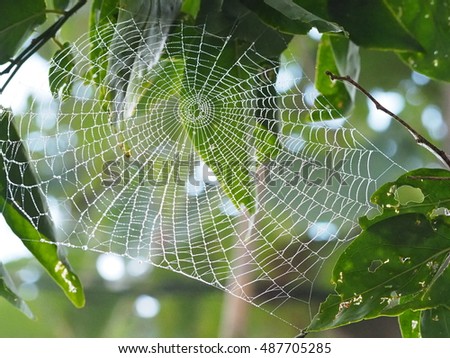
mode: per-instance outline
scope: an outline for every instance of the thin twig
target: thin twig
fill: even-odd
[[[76,12],[84,5],[86,4],[87,0],[79,0],[70,10],[64,11],[62,16],[52,25],[48,28],[41,34],[37,37],[32,40],[29,46],[22,51],[17,57],[11,60],[9,65],[4,71],[0,72],[0,76],[7,74],[9,74],[8,78],[0,89],[0,94],[1,94],[24,63],[46,43],[55,36],[58,31],[71,16]]]
[[[365,89],[357,82],[349,76],[340,76],[336,75],[329,71],[325,71],[332,81],[333,80],[345,81],[351,84],[355,87],[370,99],[375,105],[377,109],[382,111],[387,114],[393,118],[409,131],[415,140],[417,144],[421,145],[427,149],[431,152],[439,159],[450,169],[450,159],[448,155],[442,150],[437,147],[429,141],[419,133],[406,122],[398,116],[384,107]]]

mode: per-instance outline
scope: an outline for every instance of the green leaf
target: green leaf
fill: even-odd
[[[311,120],[320,120],[337,118],[348,115],[353,108],[355,92],[355,88],[341,81],[332,81],[326,73],[328,71],[338,75],[344,76],[348,75],[355,79],[359,76],[360,65],[359,48],[346,38],[342,36],[324,34],[319,45],[316,63],[316,72],[315,85],[317,89],[321,94],[315,101],[315,105],[320,111],[312,111],[311,116]],[[325,107],[329,112],[322,111]],[[323,117],[326,115],[330,117]]]
[[[70,4],[70,0],[53,0],[53,5],[56,10],[64,11],[68,6]]]
[[[221,11],[224,0],[211,0],[205,1],[201,0],[200,8],[197,14],[197,19],[200,23],[204,23],[207,17],[216,13],[222,12]]]
[[[90,15],[90,41],[91,49],[89,52],[89,56],[91,63],[91,76],[97,85],[103,84],[105,79],[108,65],[108,50],[114,34],[114,26],[117,21],[119,9],[119,0],[94,0],[92,4]],[[102,94],[99,97],[103,98],[106,92],[105,88],[101,87]]]
[[[442,169],[432,169],[422,168],[406,173],[393,182],[389,182],[380,187],[371,197],[371,201],[382,209],[382,213],[374,218],[364,217],[360,218],[360,224],[363,230],[378,222],[393,216],[397,216],[401,214],[414,212],[424,214],[427,218],[432,219],[441,218],[445,217],[443,210],[450,209],[450,187],[449,183],[450,171]],[[442,178],[442,180],[436,180],[436,178]]]
[[[183,0],[181,8],[181,12],[189,15],[194,19],[196,19],[199,12],[202,1],[200,0]]]
[[[24,300],[16,293],[17,291],[13,282],[6,269],[0,261],[0,296],[7,300],[7,301],[18,309],[23,313],[30,319],[34,318],[33,314],[28,306]]]
[[[216,34],[220,34],[222,32],[226,32],[226,36],[232,31],[230,31],[233,27],[233,23],[232,19],[227,18],[222,11],[222,7],[224,0],[209,0],[207,1],[200,1],[200,6],[195,19],[195,23],[201,26],[205,26],[205,28],[208,32]]]
[[[339,258],[333,271],[333,278],[337,295],[332,295],[321,305],[319,313],[315,316],[309,329],[313,331],[333,328],[366,319],[374,318],[383,315],[398,315],[410,309],[426,309],[441,305],[450,305],[450,271],[447,266],[450,249],[450,227],[442,222],[431,224],[423,214],[410,213],[391,217],[372,225],[361,233],[350,245]]]
[[[32,1],[26,0],[2,0],[0,4],[0,12],[2,15],[0,18],[0,64],[8,62],[20,48],[26,40],[33,32],[35,28],[45,22],[46,18],[45,10],[46,10],[45,0],[36,0]]]
[[[422,311],[421,318],[420,327],[423,338],[450,338],[450,311],[448,307],[439,306],[426,311]]]
[[[28,161],[26,151],[12,120],[11,112],[1,109],[0,131],[0,141],[3,145],[0,160],[0,207],[7,223],[12,230],[64,291],[67,296],[75,306],[80,307],[84,305],[84,293],[79,279],[72,271],[66,259],[60,255],[56,245],[43,243],[47,242],[56,242],[53,225],[45,200],[37,181],[32,167]]]
[[[277,116],[278,110],[277,102],[278,94],[275,87],[276,77],[275,71],[267,71],[261,76],[261,82],[259,88],[255,90],[258,100],[256,106],[255,116],[256,120],[256,125],[254,129],[253,137],[255,141],[256,154],[258,163],[263,163],[269,160],[273,160],[279,153],[282,147],[278,137],[279,125]]]
[[[67,99],[70,95],[74,84],[75,78],[73,73],[73,69],[75,66],[75,61],[74,56],[72,53],[72,48],[71,43],[67,42],[63,44],[62,48],[55,53],[50,63],[49,72],[49,83],[51,92],[55,98],[60,98],[63,100]]]
[[[195,43],[185,44],[186,51],[197,55],[185,57],[186,70],[178,108],[178,115],[195,149],[202,159],[214,173],[226,194],[238,209],[245,207],[251,215],[256,209],[256,193],[251,164],[253,158],[249,139],[253,133],[255,121],[254,112],[248,97],[253,95],[251,86],[247,80],[250,76],[248,70],[242,71],[243,62],[236,66],[236,47],[234,41],[229,41],[225,47],[223,41],[212,36],[198,36]],[[211,49],[217,49],[217,53],[209,53],[201,51],[201,47],[207,47]],[[208,97],[200,95],[208,89]],[[218,83],[214,78],[223,78]],[[240,84],[235,86],[238,78]],[[224,78],[224,73],[229,78]],[[223,144],[226,137],[226,145]]]
[[[187,149],[186,144],[187,134],[172,111],[165,110],[165,108],[176,108],[178,99],[183,89],[183,84],[185,69],[185,64],[182,58],[169,57],[171,58],[160,59],[143,77],[141,83],[134,85],[130,92],[136,95],[133,100],[137,104],[127,103],[126,115],[121,125],[126,147],[131,149],[131,155],[134,154],[133,148],[138,148],[148,141],[148,132],[140,130],[142,126],[147,126],[152,128],[156,128],[167,136],[171,140],[170,145],[178,147],[180,152]],[[127,125],[127,121],[131,121],[132,125]]]
[[[282,13],[276,10],[264,2],[259,0],[240,0],[241,4],[242,3],[256,14],[264,23],[278,31],[289,34],[306,34],[311,28],[311,24],[298,20],[294,20],[286,16]]]
[[[11,112],[0,106],[0,140],[3,145],[0,161],[0,196],[5,202],[18,210],[25,219],[33,221],[38,230],[49,239],[53,240],[54,234],[52,221],[48,215],[41,215],[44,213],[48,213],[45,198],[39,188],[38,184],[31,166],[28,162],[26,151],[14,124]],[[23,187],[28,189],[21,189]]]
[[[369,1],[353,0],[328,0],[328,7],[329,14],[332,20],[340,24],[349,33],[350,39],[358,45],[364,47],[387,50],[406,51],[422,51],[423,49],[421,45],[407,29],[400,23],[383,0],[373,0]],[[413,5],[409,1],[408,6]]]
[[[83,307],[85,302],[82,286],[80,281],[69,265],[66,259],[60,256],[56,245],[47,244],[43,242],[54,242],[47,237],[37,231],[35,227],[13,203],[9,203],[0,196],[0,204],[3,208],[3,215],[5,220],[12,230],[22,241],[28,249],[47,271],[48,273],[62,289],[71,302],[77,307]]]
[[[239,103],[242,93],[234,88],[223,88],[219,90],[238,101],[234,104],[230,102],[222,103],[218,101],[211,101],[200,98],[193,98],[191,90],[187,89],[181,96],[179,107],[179,115],[184,127],[187,132],[196,151],[217,177],[224,191],[238,209],[245,207],[251,215],[256,211],[256,199],[255,186],[251,170],[252,156],[247,140],[248,123],[244,122],[247,118],[234,115],[226,116],[235,112],[242,112],[246,110]],[[214,111],[215,115],[208,115],[208,111]],[[223,145],[223,138],[227,138],[227,144]],[[205,115],[209,117],[202,119]]]
[[[450,47],[448,43],[448,36],[450,29],[450,0],[430,1],[421,1],[413,2],[405,0],[384,0],[396,17],[418,41],[425,51],[418,52],[402,53],[399,56],[414,70],[438,80],[450,81]]]
[[[249,12],[244,8],[245,15],[238,13],[234,14],[238,24],[234,30],[234,36],[241,41],[236,41],[237,52],[240,44],[241,44],[243,50],[247,50],[250,43],[253,47],[260,55],[270,59],[279,59],[280,55],[286,48],[293,36],[286,34],[281,34],[276,30],[264,23],[256,14]],[[224,11],[228,9],[224,6]],[[260,35],[264,33],[264,37]],[[261,61],[261,59],[257,59],[257,61]]]
[[[311,9],[309,12],[304,6],[301,1],[283,0],[267,0],[263,1],[257,0],[239,0],[247,7],[258,15],[264,23],[278,31],[290,34],[306,34],[313,26],[317,27],[320,32],[339,32],[343,31],[342,27],[334,23],[328,21],[315,14],[320,13],[323,7],[322,1],[309,4]]]
[[[272,59],[278,59],[280,55],[286,48],[292,37],[291,35],[279,32],[269,25],[264,22],[257,14],[251,11],[238,0],[229,0],[225,1],[219,0],[212,0],[210,1],[203,1],[197,19],[197,24],[204,26],[207,33],[214,34],[224,37],[232,35],[236,48],[236,54],[248,49],[250,44],[262,56]],[[258,58],[257,61],[260,62],[262,58]]]
[[[178,95],[182,92],[185,67],[184,61],[180,58],[173,57],[171,58],[162,59],[150,69],[148,73],[144,75],[140,84],[132,89],[132,93],[136,93],[138,98],[137,103],[137,110],[146,112],[151,111],[151,106],[159,100],[154,96],[162,93],[165,99]]]
[[[307,25],[308,30],[315,26],[320,32],[342,32],[343,28],[337,24],[326,20],[316,15],[316,11],[321,12],[324,3],[320,1],[315,3],[310,1],[292,0],[264,0],[264,3],[289,19],[297,23],[302,23]],[[266,14],[266,18],[270,18],[270,15],[267,13],[268,9],[264,6],[260,6],[260,12]],[[299,26],[299,32],[292,32],[295,33],[304,33],[305,26]],[[308,11],[303,5],[304,3],[313,10]],[[256,3],[253,1],[247,1],[250,3]],[[283,22],[280,18],[279,23]],[[252,5],[256,8],[255,4]],[[290,25],[292,25],[291,21]]]
[[[259,163],[263,163],[268,160],[272,160],[280,153],[281,149],[281,144],[278,139],[277,135],[266,127],[257,122],[254,131],[253,136],[255,140],[255,145],[257,152],[257,159]]]
[[[422,311],[418,311],[408,310],[399,315],[398,320],[399,318],[399,324],[402,335],[402,337],[407,338],[421,338],[420,326],[421,316]]]

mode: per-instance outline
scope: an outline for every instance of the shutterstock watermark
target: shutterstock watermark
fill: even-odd
[[[217,161],[211,161],[207,164],[200,160],[194,154],[184,158],[177,154],[171,158],[160,160],[142,160],[130,158],[121,158],[111,161],[104,162],[102,172],[102,185],[106,187],[114,187],[132,185],[162,187],[170,184],[184,186],[188,184],[193,187],[204,186],[205,184],[216,185],[222,180],[228,183],[236,181],[244,185],[250,180],[271,187],[282,186],[296,186],[300,185],[315,186],[347,185],[344,173],[345,158],[336,158],[331,151],[322,156],[322,160],[316,159],[295,158],[294,160],[278,160],[270,161],[258,167],[256,162],[243,162],[224,159]]]

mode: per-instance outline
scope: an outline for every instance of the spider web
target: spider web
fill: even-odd
[[[134,37],[123,39],[113,51],[104,44],[98,44],[106,49],[99,63],[113,59],[133,73],[127,92],[108,87],[114,74],[108,73],[100,87],[96,78],[89,78],[92,49],[87,35],[76,41],[71,52],[76,57],[74,70],[61,69],[61,80],[70,78],[71,91],[62,102],[60,97],[44,103],[33,100],[27,113],[15,117],[15,122],[29,155],[29,163],[38,178],[38,189],[48,199],[51,209],[31,219],[37,227],[42,216],[52,216],[60,245],[129,257],[177,272],[214,286],[256,305],[296,327],[306,324],[309,318],[295,317],[283,308],[287,303],[305,307],[310,314],[315,313],[311,306],[318,278],[329,258],[358,232],[357,218],[373,209],[368,199],[379,185],[405,170],[380,151],[346,119],[334,117],[331,108],[315,106],[310,82],[295,59],[287,50],[279,61],[268,59],[252,46],[245,47],[231,67],[223,67],[220,60],[229,54],[232,38],[212,35],[202,27],[181,25],[171,29],[158,25],[161,29],[144,37],[137,31]],[[5,166],[10,194],[18,191],[31,193],[36,188],[15,182],[8,175],[8,168],[19,164],[5,157]],[[130,63],[128,56],[135,56],[138,49],[134,42],[159,45],[147,47],[147,56]],[[255,199],[255,212],[239,204],[239,198],[247,195]],[[97,29],[104,39],[120,35],[110,29]],[[4,157],[13,141],[1,142],[1,152]],[[238,184],[226,184],[223,177],[237,175]],[[240,179],[248,174],[255,178],[251,183]],[[104,93],[114,93],[111,104]],[[30,196],[22,195],[23,200],[33,200]],[[330,274],[329,269],[324,273],[327,281]]]

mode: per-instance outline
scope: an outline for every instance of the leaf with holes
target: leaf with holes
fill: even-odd
[[[399,316],[399,322],[402,334],[403,337],[408,338],[450,338],[450,311],[447,307],[439,306],[431,309],[414,311],[410,310],[405,312]]]
[[[408,310],[398,316],[400,330],[401,330],[402,337],[407,338],[421,338],[420,327],[421,313],[422,311],[416,310],[418,311]]]
[[[333,277],[336,293],[328,297],[311,323],[310,330],[314,331],[333,328],[362,320],[385,315],[389,316],[398,315],[408,310],[427,309],[442,305],[450,305],[450,270],[448,269],[450,248],[450,227],[444,222],[431,223],[423,214],[410,213],[391,217],[370,226],[357,237],[339,258],[333,271]]]
[[[312,329],[329,328],[383,315],[397,315],[409,309],[425,309],[448,303],[449,288],[450,272],[447,268],[450,249],[450,243],[447,238],[450,231],[449,211],[450,207],[450,188],[446,179],[450,177],[450,172],[442,169],[418,169],[402,175],[395,181],[384,184],[373,194],[371,201],[379,206],[381,211],[376,217],[360,217],[360,225],[364,230],[341,255],[334,269],[333,277],[338,295],[333,295],[322,305],[321,310],[312,323]]]
[[[449,183],[450,173],[448,170],[422,168],[404,174],[395,181],[386,183],[382,186],[372,195],[371,200],[374,204],[378,205],[382,211],[379,215],[370,218],[367,216],[360,218],[360,224],[363,229],[366,229],[377,222],[382,221],[390,217],[401,215],[407,213],[422,213],[430,220],[441,220],[450,223],[448,211],[450,210],[450,187]]]
[[[67,296],[75,306],[80,307],[84,305],[84,293],[79,279],[71,269],[65,257],[61,256],[56,245],[45,244],[41,241],[56,242],[53,226],[44,196],[40,189],[32,167],[29,163],[26,151],[12,120],[10,112],[2,109],[0,124],[0,142],[8,143],[0,158],[0,205],[5,220],[14,233],[21,239],[23,243],[64,291]]]
[[[44,23],[46,19],[45,11],[46,7],[44,0],[37,0],[33,1],[25,0],[2,0],[0,7],[2,15],[0,18],[0,64],[6,63],[12,58],[22,45],[33,32],[36,27]]]

